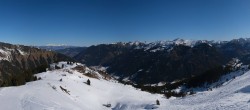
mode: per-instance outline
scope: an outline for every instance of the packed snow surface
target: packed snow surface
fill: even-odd
[[[247,72],[224,84],[220,88],[215,88],[211,91],[199,92],[196,94],[181,98],[177,98],[171,97],[170,99],[166,99],[163,95],[147,93],[136,89],[131,86],[118,83],[114,80],[105,80],[102,78],[97,79],[88,77],[76,71],[71,69],[77,65],[66,65],[66,62],[60,62],[60,65],[65,64],[65,68],[45,72],[35,75],[42,78],[42,80],[27,83],[26,85],[15,87],[6,87],[0,88],[0,109],[3,110],[143,110],[147,109],[168,110],[250,110],[250,71]],[[90,86],[84,83],[90,78],[91,84]],[[160,105],[155,105],[157,98],[160,102]],[[64,91],[60,88],[66,89],[67,92]],[[112,105],[109,107],[105,107],[110,104]],[[62,79],[62,81],[58,80]]]

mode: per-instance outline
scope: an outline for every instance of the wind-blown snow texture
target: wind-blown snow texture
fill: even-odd
[[[200,92],[194,95],[188,96],[184,98],[174,98],[166,99],[161,95],[144,92],[137,90],[131,86],[125,85],[118,83],[114,80],[110,80],[108,81],[101,78],[97,79],[87,77],[78,72],[71,69],[77,65],[72,66],[68,65],[63,69],[55,70],[37,74],[37,76],[43,78],[40,80],[28,83],[26,85],[15,87],[8,87],[0,88],[0,109],[3,110],[137,110],[152,109],[152,108],[160,110],[230,110],[249,110],[250,108],[250,71],[249,71],[242,75],[237,77],[229,82],[225,83],[220,87],[216,88],[211,91]],[[70,94],[68,94],[60,89],[60,86],[68,90]],[[90,86],[84,83],[90,78],[91,84]],[[111,104],[110,108],[103,106],[103,104]],[[155,105],[157,99],[159,100],[161,105]],[[59,64],[66,64],[64,61]],[[72,71],[72,74],[66,71]],[[62,78],[62,82],[58,81]]]

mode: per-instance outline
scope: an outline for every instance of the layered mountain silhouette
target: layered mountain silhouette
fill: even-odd
[[[117,77],[121,80],[127,79],[126,80],[140,84],[164,82],[169,82],[201,75],[224,65],[229,62],[233,58],[237,58],[243,62],[243,64],[250,64],[250,38],[241,38],[228,41],[220,41],[192,40],[176,39],[172,41],[160,41],[148,43],[144,42],[126,42],[128,43],[121,42],[110,44],[105,44],[95,45],[88,47],[73,47],[56,50],[61,53],[31,47],[19,45],[14,45],[6,43],[0,43],[0,84],[1,86],[18,85],[23,84],[28,81],[33,80],[32,74],[43,71],[48,67],[48,64],[59,61],[65,61],[72,60],[69,56],[77,61],[85,64],[88,66],[100,66],[107,67],[107,73]]]
[[[172,41],[161,41],[149,43],[139,42],[131,42],[125,43],[121,42],[110,44],[102,44],[88,47],[73,58],[89,66],[101,66],[108,67],[107,72],[122,79],[128,79],[131,81],[138,83],[157,83],[163,81],[169,82],[172,81],[191,77],[203,74],[210,70],[217,68],[224,65],[228,62],[233,58],[237,58],[241,60],[245,64],[250,63],[250,39],[248,38],[245,39],[242,38],[229,41],[217,41],[195,40],[197,41],[190,40],[176,39]]]

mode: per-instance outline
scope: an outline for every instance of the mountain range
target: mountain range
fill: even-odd
[[[249,85],[250,42],[250,38],[241,38],[228,41],[220,41],[192,40],[176,39],[172,41],[160,41],[147,43],[145,42],[120,42],[116,43],[95,45],[88,47],[67,47],[53,50],[5,43],[0,43],[0,98],[5,101],[0,103],[3,109],[23,109],[27,110],[34,109],[80,109],[100,109],[125,110],[148,109],[178,109],[182,110],[191,109],[200,109],[204,110],[211,109],[249,109]],[[17,87],[5,87],[7,86],[19,86]],[[13,106],[9,103],[11,103],[17,106]]]
[[[232,58],[237,58],[243,62],[243,64],[250,64],[250,38],[241,38],[228,41],[218,41],[196,40],[192,40],[176,39],[172,41],[160,41],[147,43],[143,42],[122,42],[107,44],[94,45],[86,48],[73,57],[75,60],[85,64],[89,66],[99,66],[106,67],[108,73],[116,77],[121,80],[127,79],[127,80],[138,83],[157,83],[162,81],[169,82],[203,74],[208,71],[216,68],[220,66],[226,65]]]

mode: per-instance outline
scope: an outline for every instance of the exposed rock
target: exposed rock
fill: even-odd
[[[64,55],[56,53],[51,51],[41,50],[37,48],[19,45],[15,45],[4,43],[0,43],[0,86],[4,86],[19,85],[23,84],[28,81],[31,81],[33,78],[33,74],[39,72],[46,71],[46,69],[50,63],[57,62],[63,60],[71,60],[73,59],[67,57]]]

